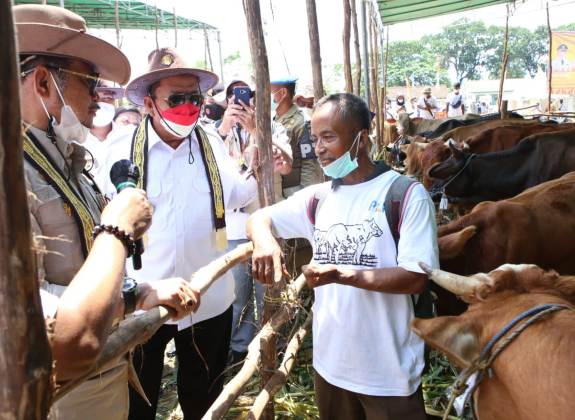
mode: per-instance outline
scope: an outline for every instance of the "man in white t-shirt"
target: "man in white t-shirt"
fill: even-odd
[[[460,91],[461,86],[462,85],[458,82],[454,84],[454,91],[448,95],[445,110],[447,114],[447,117],[455,117],[462,116],[465,112],[464,98]]]
[[[408,327],[414,316],[411,295],[421,293],[426,287],[427,279],[418,266],[419,260],[437,268],[438,255],[434,209],[431,199],[421,184],[415,184],[405,196],[399,229],[400,236],[397,251],[384,209],[384,201],[390,186],[400,175],[381,162],[376,164],[369,159],[370,112],[364,101],[353,94],[336,94],[325,97],[316,105],[311,122],[311,131],[316,143],[315,150],[324,173],[332,178],[331,185],[326,183],[305,188],[284,201],[256,212],[248,221],[247,232],[254,243],[253,277],[266,283],[280,280],[285,270],[283,255],[274,235],[284,238],[304,237],[313,244],[314,257],[311,264],[303,269],[307,282],[315,291],[313,334],[316,397],[321,419],[426,419],[421,390],[421,374],[424,364],[423,352],[424,344]]]
[[[425,119],[435,119],[435,113],[440,110],[438,102],[436,98],[432,96],[431,92],[431,88],[427,88],[423,90],[422,95],[419,99],[417,105],[418,117]]]

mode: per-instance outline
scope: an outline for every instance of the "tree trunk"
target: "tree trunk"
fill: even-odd
[[[0,45],[4,57],[0,62],[0,249],[0,328],[2,332],[0,339],[0,417],[8,419],[46,419],[51,402],[52,387],[51,376],[52,359],[41,306],[35,259],[32,250],[30,220],[24,178],[21,133],[22,129],[19,108],[19,78],[13,21],[10,1],[2,1],[0,5],[0,26],[3,30]]]
[[[255,69],[256,89],[256,138],[260,160],[260,166],[258,172],[258,189],[260,204],[263,207],[273,204],[275,200],[274,191],[274,180],[271,135],[270,96],[269,71],[267,53],[262,25],[259,0],[242,0],[247,23],[248,35],[253,68]],[[264,386],[275,367],[277,357],[276,350],[276,336],[273,332],[271,338],[261,347],[262,369],[262,386]],[[279,298],[281,291],[277,285],[266,286],[262,322],[266,322],[271,318],[275,307],[273,303]],[[269,403],[266,409],[264,418],[272,420],[274,416],[273,402]]]
[[[355,70],[354,83],[353,93],[359,96],[361,87],[361,72],[362,66],[360,50],[359,37],[359,33],[358,28],[356,6],[356,0],[351,0],[351,14],[354,37],[355,66]]]
[[[321,62],[320,44],[317,19],[316,6],[315,0],[306,0],[308,24],[308,29],[310,41],[310,50],[312,71],[314,92],[314,96],[316,101],[325,95],[323,86]]]
[[[350,21],[351,9],[350,5],[349,0],[343,0],[344,24],[342,39],[343,37],[343,61],[345,81],[345,90],[348,94],[353,92],[353,84],[351,67],[350,54],[350,38],[351,34],[350,29]]]

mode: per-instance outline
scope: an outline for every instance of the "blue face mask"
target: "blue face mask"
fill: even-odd
[[[325,175],[333,179],[341,179],[345,177],[356,169],[358,168],[357,155],[359,147],[359,141],[361,134],[361,130],[357,135],[349,150],[337,159],[331,163],[321,168]],[[356,143],[357,142],[355,157],[352,161],[350,151]]]

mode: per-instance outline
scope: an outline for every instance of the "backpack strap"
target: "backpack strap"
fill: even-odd
[[[417,183],[416,181],[401,175],[393,181],[386,195],[384,203],[384,207],[387,220],[389,226],[396,246],[396,250],[397,252],[400,236],[400,231],[406,204],[413,188]]]
[[[314,194],[309,201],[307,207],[307,215],[310,222],[315,227],[316,217],[332,187],[332,182],[327,182],[320,185],[316,190]]]

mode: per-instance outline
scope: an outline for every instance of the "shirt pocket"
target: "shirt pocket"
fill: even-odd
[[[161,232],[166,230],[169,224],[170,211],[169,210],[170,205],[169,198],[166,193],[166,188],[162,184],[162,179],[157,179],[152,181],[148,179],[148,184],[146,190],[147,196],[154,209],[152,219],[152,223],[150,229],[150,234],[157,232]]]

